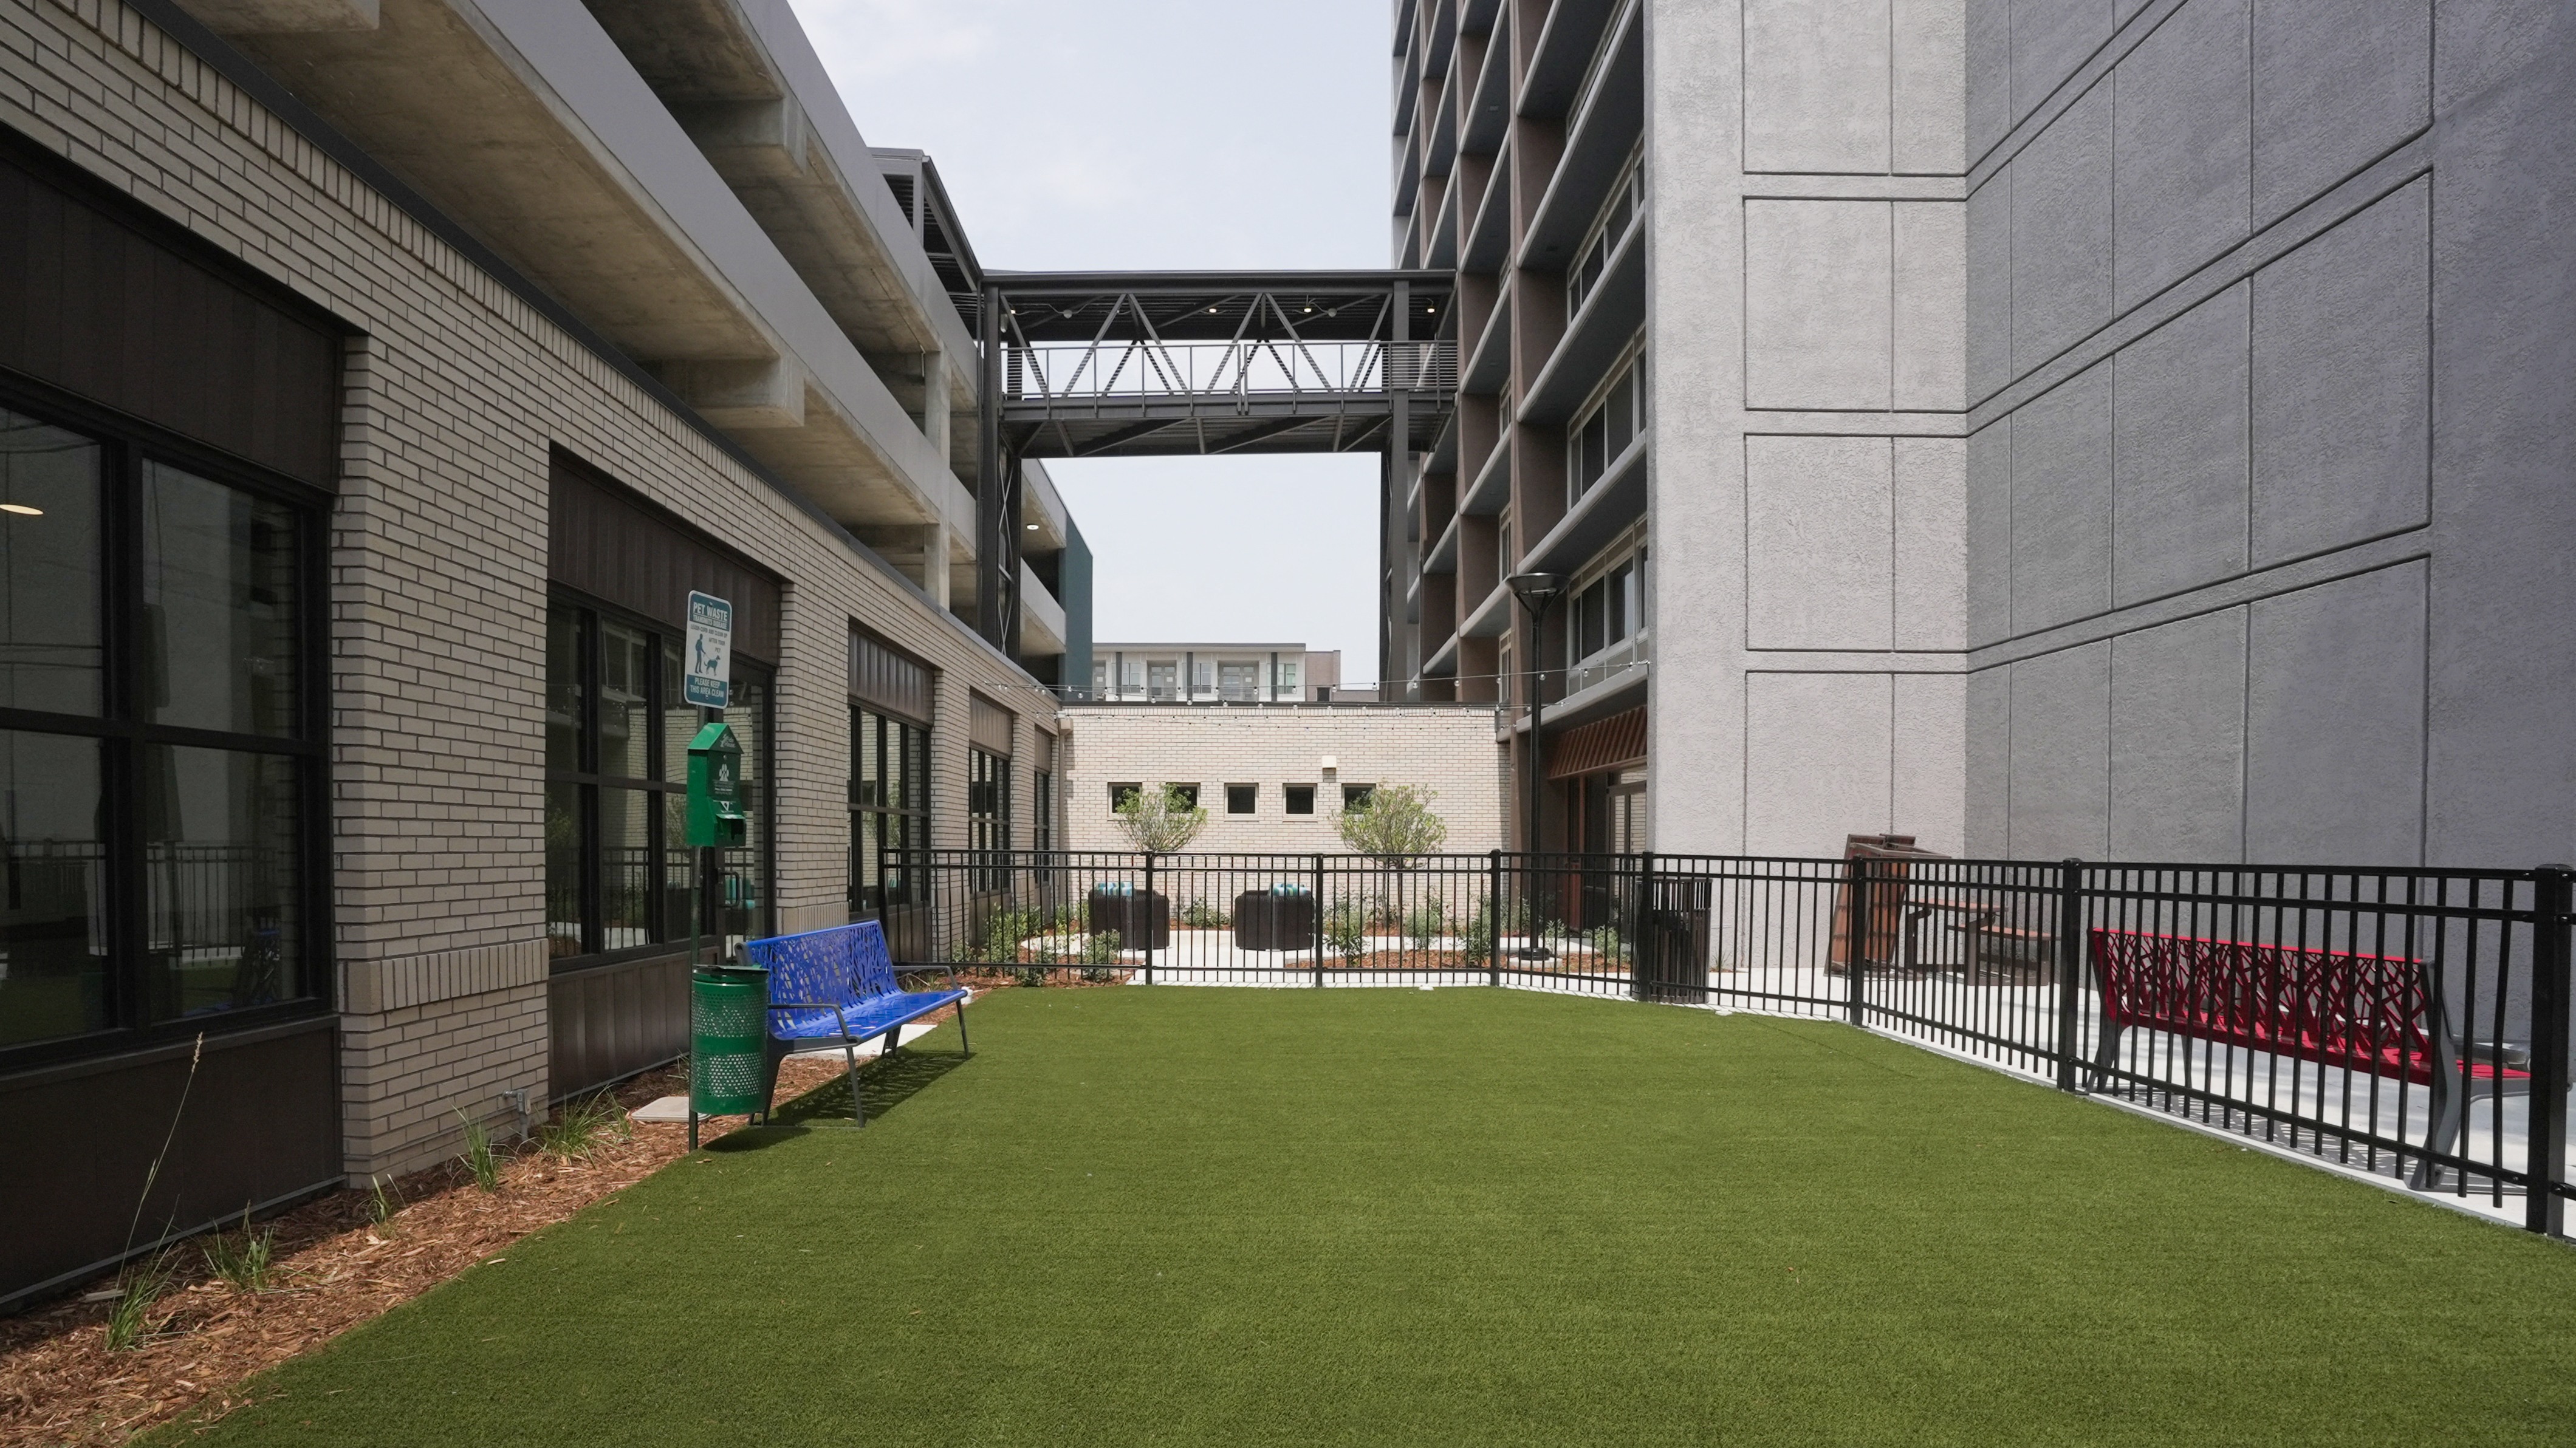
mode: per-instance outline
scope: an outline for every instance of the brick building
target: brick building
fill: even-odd
[[[1053,758],[1051,684],[1086,675],[1088,554],[1043,474],[977,455],[975,437],[974,261],[926,158],[865,145],[784,6],[489,7],[466,1],[0,0],[0,766],[9,885],[0,943],[0,1209],[0,1306],[112,1259],[203,1038],[175,1149],[140,1217],[183,1230],[323,1187],[421,1166],[452,1150],[461,1117],[507,1120],[685,1049],[685,941],[826,926],[888,905],[879,845],[1037,843]],[[702,876],[672,824],[684,742],[704,716],[678,698],[675,638],[692,588],[733,602],[736,660],[726,718],[745,738],[753,839]]]
[[[1300,704],[1238,705],[1068,705],[1060,715],[1066,846],[1078,850],[1123,850],[1131,847],[1116,825],[1113,805],[1124,791],[1168,784],[1194,790],[1210,821],[1191,849],[1208,852],[1332,852],[1344,849],[1333,820],[1345,801],[1376,785],[1414,785],[1434,791],[1432,807],[1448,826],[1447,851],[1479,853],[1506,845],[1503,812],[1510,784],[1492,705]]]

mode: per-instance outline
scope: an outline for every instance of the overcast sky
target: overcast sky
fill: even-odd
[[[994,269],[1185,269],[1383,266],[1389,261],[1387,0],[792,0],[869,143],[925,150],[933,156],[980,262]],[[1360,456],[1059,462],[1049,464],[1095,555],[1097,638],[1290,642],[1345,650],[1344,679],[1364,682],[1376,673],[1376,454]]]

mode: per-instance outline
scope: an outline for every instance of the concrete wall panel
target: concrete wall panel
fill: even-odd
[[[1913,834],[1923,847],[1955,854],[1965,853],[1967,845],[1965,758],[1967,725],[1965,676],[1955,674],[1898,674],[1893,677],[1893,737],[1891,830]]]
[[[2432,27],[2431,0],[2340,0],[2324,6],[2309,0],[2256,0],[2252,16],[2252,206],[2256,224],[2266,223],[2296,208],[2424,127],[2431,119]]]
[[[2014,857],[2027,859],[2104,858],[2107,852],[2109,642],[2105,641],[2020,661],[2011,667],[2009,789],[2012,808],[2006,847]]]
[[[2100,364],[2026,405],[2015,415],[2012,442],[2011,533],[2011,629],[2017,635],[2095,614],[2109,606],[2111,566],[2111,367]]]
[[[1894,263],[1893,366],[1893,405],[1898,410],[1957,411],[1965,407],[1966,206],[1956,201],[1892,203]]]
[[[1893,0],[1892,110],[1895,171],[1912,174],[1956,174],[1966,170],[1966,89],[1963,78],[1967,17],[1961,0]]]
[[[2254,860],[2283,862],[2412,864],[2421,854],[2427,567],[2418,560],[2260,601],[2251,606],[2247,702],[2246,850]]]
[[[2248,0],[2191,0],[2121,60],[2113,75],[2115,123],[2116,308],[2124,312],[2238,243],[2248,234],[2249,181]]]
[[[1754,408],[1825,409],[1885,409],[1890,398],[1892,239],[1889,203],[1873,201],[1756,201],[1746,202],[1745,301],[1747,403]]]
[[[2025,373],[2108,322],[2112,303],[2112,90],[2100,85],[2062,114],[2012,161],[2011,273],[2012,357],[2015,373]]]
[[[2253,560],[2258,567],[2420,524],[2427,518],[2429,402],[2429,184],[2419,179],[2258,273],[2252,289],[2252,430]]]
[[[2043,102],[2109,38],[2113,27],[2113,0],[2009,0],[2011,115],[2017,121]]]
[[[1967,399],[1974,403],[2003,388],[2013,378],[2011,286],[2012,170],[2006,166],[1975,191],[1966,201],[1966,304],[1965,335]]]
[[[1743,13],[1745,54],[1745,167],[1754,172],[1884,173],[1890,168],[1891,40],[1890,0],[1746,0]]]
[[[1968,157],[1972,161],[1988,152],[2008,131],[2011,119],[2009,84],[2009,0],[1965,0],[1965,95]]]
[[[2244,709],[2246,685],[2246,610],[2238,607],[2124,635],[2113,641],[2111,670],[2110,851],[2113,858],[2128,860],[2233,861],[2243,858]]]
[[[1888,674],[1751,673],[1746,676],[1745,811],[1748,852],[1830,856],[1841,852],[1844,835],[1890,828],[1892,683]]]
[[[1894,500],[1890,441],[1883,438],[1757,436],[1746,439],[1747,553],[1747,646],[1756,649],[1886,649],[1892,646]]]
[[[1894,644],[1897,649],[1951,651],[1966,647],[1967,542],[1966,537],[1966,441],[1961,439],[1901,438],[1894,440],[1895,547]]]
[[[2011,635],[2012,490],[2011,455],[2013,419],[2008,415],[1966,439],[1965,517],[1968,572],[1966,591],[1967,640],[1971,647],[1998,642]]]
[[[1976,671],[1965,678],[1966,854],[1982,858],[2002,857],[2008,849],[2010,758],[2010,665]]]
[[[2114,364],[2114,602],[2124,606],[2233,576],[2246,568],[2249,494],[2248,288],[2239,283],[2119,352]]]

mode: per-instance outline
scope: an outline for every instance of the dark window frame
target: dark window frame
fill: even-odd
[[[1238,814],[1246,815],[1257,814],[1259,787],[1257,783],[1249,784],[1230,783],[1225,786],[1226,794],[1226,812],[1231,815]],[[1242,802],[1238,808],[1238,798]]]
[[[932,814],[929,786],[930,727],[850,697],[851,758],[847,792],[850,836],[846,902],[853,919],[881,918],[888,907],[928,903],[927,871],[887,864],[889,857],[918,856],[929,849]],[[871,784],[882,791],[886,779],[882,761],[889,746],[900,758],[899,794],[892,798],[870,795]],[[869,741],[874,740],[879,773],[873,783],[864,776]],[[872,820],[877,826],[873,873],[869,867],[866,825]],[[900,834],[905,838],[889,845],[889,834]]]
[[[581,702],[574,766],[544,765],[543,781],[549,793],[558,785],[575,788],[579,948],[563,955],[551,955],[553,902],[547,904],[550,973],[561,974],[667,954],[697,926],[702,934],[721,923],[727,877],[739,874],[740,863],[719,857],[708,870],[669,829],[670,801],[686,798],[686,761],[670,759],[671,742],[658,725],[667,708],[668,668],[685,630],[632,613],[560,583],[548,589],[547,643],[550,651],[558,609],[575,615]],[[646,797],[647,942],[612,949],[606,946],[608,888],[600,798],[610,788]],[[642,776],[602,771],[603,625],[641,632],[648,642],[645,676],[646,757]],[[754,934],[767,934],[775,923],[775,670],[760,661],[737,654],[735,672],[759,674],[762,689],[748,782],[757,790],[750,811],[761,838],[752,844],[756,915],[749,925]],[[674,870],[683,870],[691,900],[709,901],[717,920],[692,920],[690,908],[669,898]],[[694,711],[700,727],[719,712],[701,708]]]
[[[1286,783],[1281,786],[1285,814],[1311,816],[1315,814],[1317,786],[1310,783]]]
[[[83,436],[99,446],[100,709],[94,716],[0,707],[0,729],[100,741],[100,813],[104,817],[100,930],[106,946],[108,1024],[97,1030],[0,1047],[0,1073],[176,1043],[203,1033],[226,1035],[333,1012],[334,941],[331,820],[328,526],[332,493],[9,370],[0,369],[0,408]],[[292,995],[277,1001],[154,1022],[147,1017],[146,854],[141,808],[142,753],[159,745],[286,757],[296,761],[297,944]],[[153,462],[288,509],[296,521],[292,655],[299,671],[292,735],[264,735],[148,722],[150,652],[145,642],[142,495],[146,466]]]

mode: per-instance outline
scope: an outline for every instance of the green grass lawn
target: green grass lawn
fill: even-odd
[[[871,1127],[752,1132],[683,1163],[265,1380],[269,1401],[188,1442],[283,1444],[789,1444],[2538,1443],[2576,1440],[2576,1252],[1837,1026],[1481,989],[1293,991],[1139,988],[1001,992],[974,1007],[971,1062],[945,1028],[871,1085]]]

